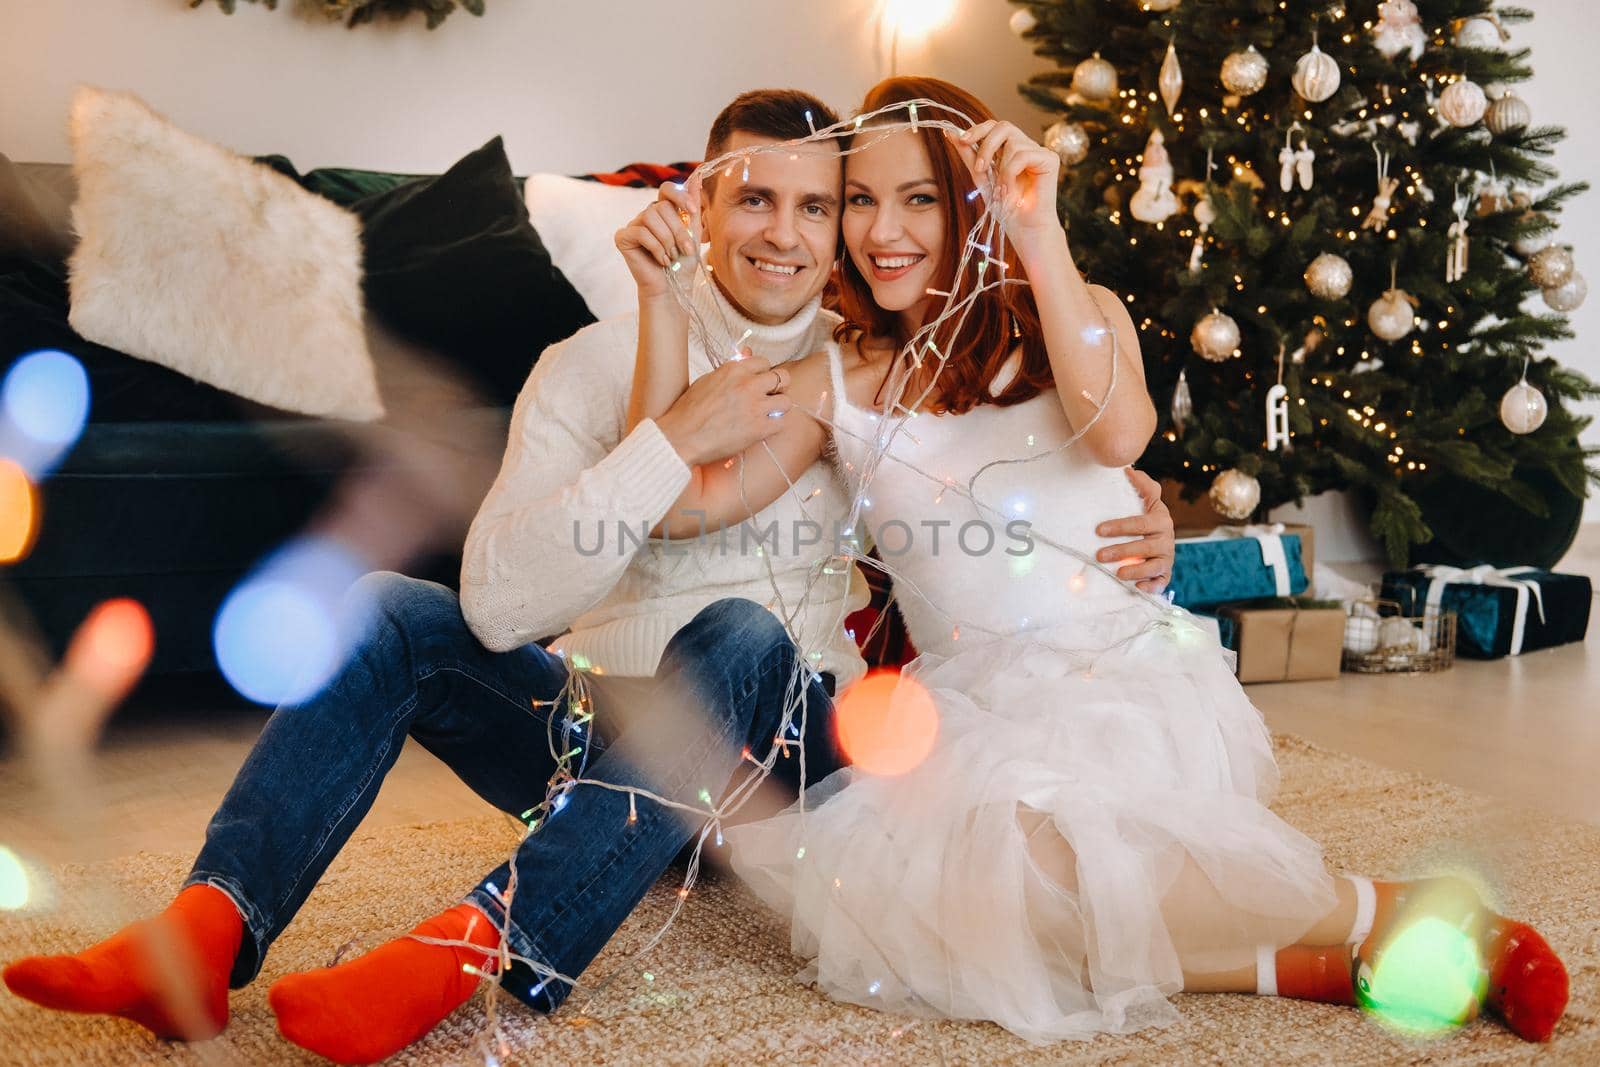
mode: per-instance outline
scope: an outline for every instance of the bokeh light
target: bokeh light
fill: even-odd
[[[1358,1001],[1364,1010],[1387,1027],[1410,1037],[1437,1037],[1475,1019],[1487,988],[1487,973],[1477,941],[1471,934],[1440,918],[1428,915],[1406,924],[1377,949],[1374,960],[1362,962],[1358,970],[1356,989]]]
[[[38,498],[30,479],[21,465],[10,459],[0,457],[0,564],[10,564],[22,560],[31,550],[38,527]]]
[[[363,561],[343,545],[328,538],[305,538],[286,545],[247,575],[222,603],[213,630],[214,652],[223,675],[239,693],[252,701],[271,706],[303,702],[322,690],[335,674],[365,623],[364,612],[344,594],[367,569]]]
[[[950,20],[956,5],[955,0],[884,0],[882,16],[893,31],[910,38],[920,37],[940,27]]]
[[[89,411],[89,384],[86,372],[75,356],[56,350],[43,350],[23,356],[12,365],[0,386],[0,454],[19,462],[36,480],[47,472],[76,441],[83,430]]]
[[[79,627],[67,652],[65,665],[71,673],[107,697],[118,698],[137,680],[149,663],[154,647],[154,631],[148,613],[141,603],[129,598],[116,598],[97,605]]]
[[[892,669],[876,669],[846,689],[836,702],[835,720],[839,744],[854,765],[870,774],[900,775],[919,765],[930,754],[938,733],[938,713],[932,697],[922,685]]]
[[[7,847],[0,845],[0,910],[20,910],[28,905],[30,898],[30,883],[28,870],[18,855]]]

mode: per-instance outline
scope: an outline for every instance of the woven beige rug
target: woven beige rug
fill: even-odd
[[[1291,822],[1323,842],[1333,865],[1386,877],[1470,866],[1500,891],[1507,909],[1537,925],[1569,964],[1574,997],[1551,1045],[1527,1046],[1487,1019],[1428,1044],[1393,1037],[1352,1009],[1242,996],[1182,996],[1180,1024],[1141,1034],[1037,1048],[989,1025],[919,1022],[831,1002],[793,981],[786,932],[729,878],[704,878],[666,939],[640,961],[625,956],[653,934],[671,907],[677,872],[656,888],[584,978],[590,982],[617,969],[617,976],[581,1013],[582,993],[553,1017],[537,1016],[502,996],[499,1018],[510,1064],[1284,1064],[1503,1063],[1600,1063],[1600,829],[1524,814],[1500,815],[1489,801],[1460,790],[1281,738],[1277,745],[1285,782],[1276,808]],[[405,931],[416,919],[457,901],[479,873],[505,858],[516,838],[506,819],[486,819],[388,829],[356,837],[271,952],[260,980],[232,995],[233,1022],[220,1038],[195,1046],[157,1042],[129,1023],[45,1012],[0,991],[0,1064],[87,1066],[146,1063],[298,1064],[322,1062],[280,1040],[266,1005],[266,988],[281,973],[325,964],[349,941],[357,952]],[[148,854],[57,872],[61,905],[48,913],[0,918],[0,961],[28,953],[73,951],[112,931],[106,918],[87,913],[81,887],[99,880],[139,914],[157,910],[169,899],[191,857]],[[392,1062],[406,1064],[484,1064],[485,1002],[481,995]]]

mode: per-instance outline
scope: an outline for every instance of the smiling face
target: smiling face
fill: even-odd
[[[825,287],[836,255],[841,165],[836,142],[819,142],[774,152],[752,152],[747,162],[737,159],[714,178],[706,192],[703,211],[704,231],[710,247],[707,259],[716,282],[735,305],[753,321],[772,326],[788,320],[808,304]],[[724,151],[772,145],[775,141],[740,131],[730,138]]]
[[[842,234],[848,255],[870,288],[874,302],[884,310],[899,313],[911,330],[919,326],[931,298],[927,289],[936,288],[947,237],[947,213],[929,156],[920,137],[907,129],[880,137],[846,159]]]

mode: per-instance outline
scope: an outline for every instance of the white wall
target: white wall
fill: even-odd
[[[73,84],[81,81],[134,90],[183,127],[247,153],[282,152],[302,168],[339,164],[434,173],[498,132],[503,134],[517,172],[604,170],[632,160],[668,161],[699,156],[708,120],[729,97],[748,87],[778,85],[807,87],[845,112],[888,67],[873,21],[880,0],[490,0],[483,20],[459,12],[431,33],[418,20],[349,30],[290,13],[288,0],[275,12],[241,0],[239,13],[227,18],[212,4],[190,11],[185,0],[0,0],[0,149],[16,160],[64,161],[69,158],[63,119]],[[1600,178],[1600,127],[1588,112],[1600,86],[1589,44],[1586,0],[1539,0],[1537,20],[1515,30],[1514,42],[1531,46],[1539,76],[1521,89],[1537,120],[1568,128],[1555,162],[1564,176]],[[1005,25],[1012,8],[1005,0],[957,0],[953,21],[919,46],[902,43],[899,69],[943,76],[975,91],[1003,116],[1037,129],[1038,119],[1013,88],[1040,64]],[[1576,200],[1564,217],[1563,230],[1597,293],[1573,318],[1580,337],[1550,350],[1562,362],[1600,380],[1600,192]],[[1600,499],[1594,499],[1587,515],[1600,521]],[[1600,425],[1585,440],[1600,445]]]

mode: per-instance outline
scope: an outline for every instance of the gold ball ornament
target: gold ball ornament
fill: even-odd
[[[1203,358],[1212,362],[1220,362],[1230,358],[1239,347],[1241,340],[1239,328],[1234,318],[1214,308],[1210,313],[1200,318],[1192,329],[1190,341],[1195,351]]]
[[[1497,136],[1527,127],[1531,121],[1531,111],[1528,105],[1514,93],[1508,91],[1490,103],[1485,116],[1485,123],[1491,133]]]
[[[1073,72],[1071,84],[1071,89],[1085,99],[1094,102],[1106,102],[1117,92],[1117,73],[1115,67],[1097,54],[1078,63]]]
[[[1410,299],[1403,289],[1389,289],[1369,306],[1367,318],[1368,326],[1375,335],[1385,341],[1399,340],[1410,332],[1414,324],[1414,310]]]
[[[1008,24],[1012,32],[1018,37],[1022,37],[1037,26],[1038,20],[1031,10],[1026,8],[1020,8],[1011,15]]]
[[[1565,247],[1552,245],[1535,253],[1528,261],[1528,271],[1530,279],[1541,289],[1554,289],[1566,284],[1574,271],[1575,265],[1572,255]]]
[[[1511,433],[1521,435],[1533,433],[1543,425],[1548,413],[1547,401],[1541,392],[1524,378],[1507,391],[1500,402],[1500,417],[1502,422]]]
[[[1339,88],[1341,76],[1338,62],[1325,53],[1314,43],[1312,49],[1298,60],[1291,81],[1294,90],[1307,102],[1315,103],[1324,101],[1331,97]]]
[[[1090,138],[1084,127],[1076,123],[1061,120],[1052,124],[1044,131],[1043,144],[1058,155],[1064,165],[1070,166],[1080,162],[1087,156],[1090,146]]]
[[[1322,253],[1313,259],[1305,271],[1304,280],[1309,292],[1320,299],[1337,300],[1348,294],[1353,282],[1353,271],[1347,260],[1333,253]]]
[[[1264,87],[1268,76],[1269,66],[1267,61],[1252,44],[1245,50],[1233,53],[1226,57],[1221,67],[1220,77],[1223,87],[1230,93],[1241,97],[1251,95]]]
[[[1256,478],[1234,467],[1219,473],[1208,491],[1208,498],[1213,507],[1224,517],[1235,520],[1249,519],[1260,503],[1260,483]]]
[[[1484,117],[1488,107],[1488,100],[1482,88],[1470,80],[1462,79],[1452,83],[1440,94],[1437,104],[1438,113],[1446,122],[1456,127],[1472,126]]]
[[[1565,314],[1574,311],[1581,306],[1587,295],[1587,283],[1579,271],[1573,270],[1567,280],[1562,285],[1544,289],[1542,293],[1542,297],[1547,306],[1557,312]]]

